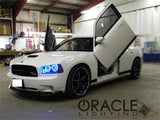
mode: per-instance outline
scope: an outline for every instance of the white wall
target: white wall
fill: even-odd
[[[154,8],[156,7],[151,7],[153,8],[143,9],[145,10],[140,10],[128,13],[124,13],[123,16],[128,23],[136,34],[139,35],[151,34],[155,35],[159,33],[160,33],[160,21],[159,23],[160,19],[160,7]]]
[[[160,5],[160,0],[133,0],[135,1],[122,5],[118,6],[118,9],[121,13],[124,12],[136,10],[144,8],[151,7],[155,6]]]

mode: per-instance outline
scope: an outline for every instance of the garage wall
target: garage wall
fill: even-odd
[[[49,14],[50,16],[50,22],[53,23],[59,23],[64,24],[62,23],[66,24],[67,20],[66,22],[66,17],[68,16],[64,15],[52,14],[45,13],[41,13],[40,11],[31,11],[33,10],[28,11],[24,11],[22,10],[17,17],[17,21],[28,21],[32,22],[34,20],[34,16],[36,16],[36,19],[40,21],[41,22],[46,22]]]
[[[19,21],[32,22],[30,23],[16,23],[16,32],[18,35],[22,31],[26,33],[27,33],[27,28],[30,28],[28,29],[34,31],[34,28],[33,21],[38,22],[46,22],[47,24],[48,15],[50,15],[50,23],[59,24],[67,24],[67,16],[65,15],[50,14],[44,13],[42,15],[40,11],[24,11],[22,10],[17,17],[17,19],[15,20]],[[27,39],[28,34],[27,36],[26,34],[26,38],[20,38],[16,40],[16,43],[17,44],[13,45],[13,49],[19,50],[26,49],[26,42],[28,38]],[[0,47],[1,48],[5,48],[5,44],[9,44],[9,38],[13,38],[11,37],[6,37],[0,36],[0,42],[1,40]],[[34,36],[34,42],[35,40],[36,47],[37,49],[38,39],[40,39],[44,40],[44,36],[43,34],[43,38],[39,38],[39,36]],[[67,28],[66,26],[62,25],[63,26],[59,25],[51,25],[51,29],[56,28]],[[58,43],[64,39],[63,37],[65,36],[60,37],[62,38],[57,38],[57,43]],[[41,46],[41,50],[43,50],[43,46]],[[31,39],[32,41],[32,38]]]
[[[67,16],[65,15],[49,14],[45,13],[42,14],[40,11],[34,11],[30,10],[32,11],[21,11],[19,15],[18,15],[16,20],[19,21],[24,21],[33,23],[33,21],[36,22],[43,22],[47,23],[48,15],[50,15],[50,23],[59,24],[64,24],[66,25],[67,23]],[[24,24],[25,23],[21,24],[23,23],[17,23],[17,28],[16,32],[19,33],[20,33],[20,30],[23,30],[25,32],[27,31],[25,25],[26,27],[26,23]],[[54,28],[60,27],[61,28],[66,28],[66,26],[58,25],[57,26],[55,25],[51,25],[52,30]],[[22,28],[21,29],[18,27],[22,26]],[[33,28],[33,24],[31,24],[32,26],[32,30]]]
[[[123,14],[124,17],[129,24],[136,34],[142,35],[147,34],[155,34],[160,33],[160,21],[159,23],[160,19],[160,7],[154,7],[150,8],[142,10],[138,10],[134,12],[126,13]]]
[[[152,49],[154,48],[145,48],[145,43],[148,42],[156,42],[156,45],[154,49],[155,49],[156,49],[156,53],[159,52],[160,52],[160,21],[160,1],[158,0],[138,0],[130,4],[126,5],[118,6],[118,8],[123,14],[123,16],[126,20],[135,33],[140,37],[138,37],[140,44],[141,49],[142,47],[143,52],[147,51],[144,49]],[[149,51],[151,50],[146,50]]]
[[[159,5],[160,5],[160,0],[135,0],[126,4],[119,5],[117,6],[119,11],[122,13],[125,12],[136,10],[144,8],[153,7]]]

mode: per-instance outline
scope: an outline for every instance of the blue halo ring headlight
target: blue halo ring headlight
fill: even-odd
[[[45,68],[45,72],[50,72],[51,70],[51,69],[50,65],[46,65]]]
[[[53,72],[57,72],[59,68],[60,67],[56,64],[52,65],[52,70]]]
[[[50,65],[42,66],[40,69],[41,74],[53,74],[62,73],[63,71],[62,66],[59,64],[54,64]]]

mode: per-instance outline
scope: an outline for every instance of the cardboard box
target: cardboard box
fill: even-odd
[[[2,13],[2,7],[0,5],[0,13]]]
[[[10,25],[6,25],[6,35],[10,35],[9,36],[11,35],[11,29]]]
[[[11,29],[10,25],[0,25],[0,35],[9,35],[10,37],[11,33]]]
[[[0,25],[0,35],[5,35],[5,25]]]
[[[5,65],[4,61],[3,63],[0,63],[0,67],[6,66]]]
[[[39,32],[45,32],[46,30],[46,22],[39,22]],[[36,24],[36,31],[38,31],[38,24]]]
[[[39,31],[42,32],[46,31],[46,22],[39,22]]]
[[[0,17],[3,17],[2,13],[0,11]]]
[[[2,9],[2,12],[5,13],[11,13],[10,9]]]
[[[71,33],[71,29],[67,29],[67,33]]]
[[[10,9],[2,9],[2,12],[4,17],[7,16],[11,17],[11,13]]]
[[[11,17],[11,13],[3,13],[4,18],[6,16],[7,16]]]
[[[71,30],[69,29],[61,29],[61,32],[64,33],[71,33]]]
[[[61,29],[53,29],[53,32],[57,33],[61,32]]]
[[[3,17],[2,11],[2,7],[0,5],[0,17]]]
[[[65,29],[60,29],[60,32],[65,33]]]

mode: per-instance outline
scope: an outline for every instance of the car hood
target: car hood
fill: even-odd
[[[16,58],[11,61],[11,64],[17,64],[34,65],[39,66],[43,65],[56,64],[60,64],[65,61],[65,62],[76,59],[76,58],[81,57],[87,54],[89,52],[83,52],[67,51],[53,51],[51,52],[44,52],[28,55]]]

